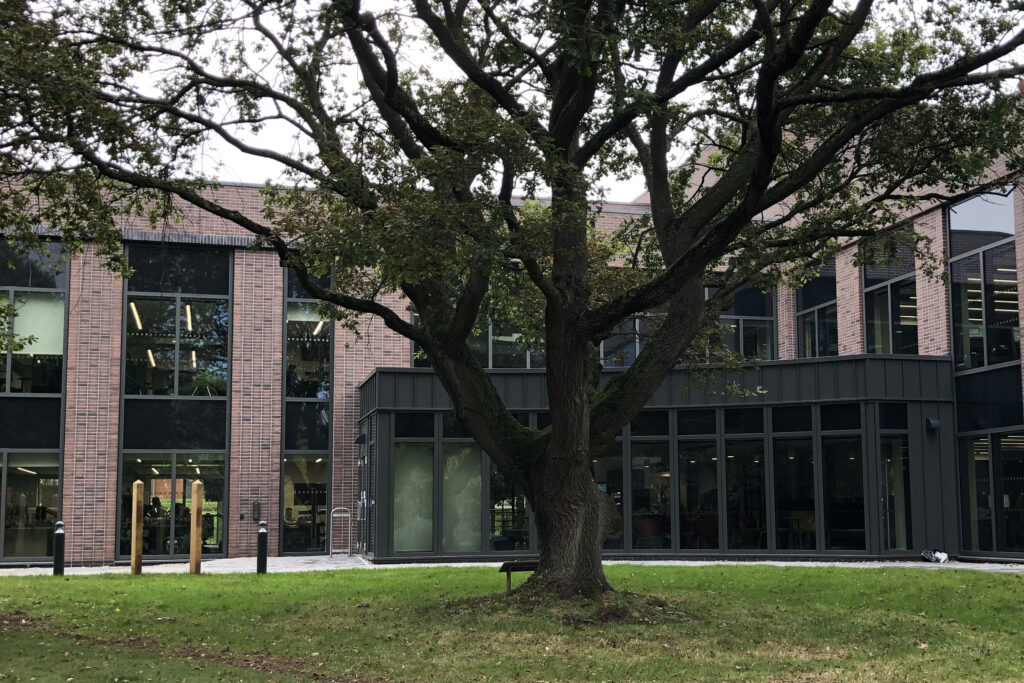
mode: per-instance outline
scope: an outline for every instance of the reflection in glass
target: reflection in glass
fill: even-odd
[[[950,256],[955,256],[981,247],[987,244],[1014,236],[1014,214],[1012,194],[985,193],[971,198],[949,209]]]
[[[907,435],[882,435],[880,440],[885,489],[883,493],[885,502],[883,510],[887,540],[886,547],[891,550],[908,550],[912,548],[911,525],[911,504],[909,462],[909,444]]]
[[[19,558],[39,558],[51,556],[53,551],[52,542],[54,524],[57,520],[59,481],[58,477],[59,459],[56,454],[12,454],[8,456],[4,495],[6,503],[3,512],[3,556],[8,559]]]
[[[717,457],[715,441],[680,441],[678,446],[680,513],[680,549],[715,549],[719,548]]]
[[[482,510],[481,453],[479,446],[473,443],[445,442],[442,448],[442,552],[456,552],[479,551],[481,547],[481,514]]]
[[[330,391],[332,323],[321,319],[315,311],[315,304],[307,303],[289,302],[287,308],[286,351],[286,396],[308,398],[328,398]]]
[[[35,338],[23,348],[11,354],[11,370],[10,391],[20,393],[61,393],[64,343],[64,321],[65,317],[64,294],[55,292],[14,292],[16,313],[13,323],[13,331],[16,338]]]
[[[284,456],[282,469],[283,481],[282,514],[282,552],[326,552],[327,500],[327,488],[329,461],[327,454],[290,454]]]
[[[513,330],[510,325],[502,326],[494,323],[491,340],[492,368],[525,368],[527,352],[520,342],[521,335]]]
[[[777,534],[775,539],[779,550],[815,550],[817,546],[816,535],[814,480],[814,462],[812,441],[809,437],[774,439],[774,467],[775,501]]]
[[[773,322],[769,320],[746,319],[742,321],[742,350],[744,355],[764,360],[769,360],[773,358],[774,337],[773,328]]]
[[[864,311],[866,330],[866,352],[871,353],[878,353],[887,354],[892,353],[891,341],[888,286],[865,293],[865,306]]]
[[[671,549],[671,511],[670,464],[668,443],[632,442],[632,547],[639,549]]]
[[[637,336],[634,318],[622,322],[613,330],[612,335],[601,342],[602,363],[606,367],[629,367],[634,361],[637,354]]]
[[[993,512],[992,507],[991,471],[988,447],[988,437],[961,438],[962,489],[964,512],[964,544],[968,550],[990,551],[994,549],[992,529]]]
[[[764,449],[763,440],[732,440],[726,440],[727,532],[727,547],[731,549],[767,549],[767,542]]]
[[[1017,283],[1017,272],[1015,260],[1015,245],[1011,243],[994,248],[984,252],[984,270],[985,318],[986,342],[988,355],[987,364],[995,364],[1020,359],[1020,334]]]
[[[864,550],[866,546],[863,477],[861,442],[859,435],[838,437],[821,437],[822,454],[824,506],[824,517],[823,524],[826,550]]]
[[[175,554],[188,554],[190,550],[192,515],[194,507],[192,497],[192,483],[198,479],[204,484],[201,528],[203,553],[219,553],[223,551],[224,523],[224,483],[225,475],[223,454],[177,454],[176,459],[176,484],[171,490],[176,492],[172,513],[174,534],[173,545]]]
[[[980,257],[976,255],[950,263],[953,341],[955,366],[959,371],[984,365],[984,325],[980,261]]]
[[[176,308],[174,299],[149,299],[129,296],[128,313],[125,323],[126,334],[125,351],[125,393],[140,395],[174,395]]]
[[[136,479],[144,483],[143,530],[143,555],[188,555],[190,548],[192,503],[191,486],[196,479],[202,481],[204,486],[202,529],[204,553],[222,553],[225,528],[224,456],[220,454],[137,454],[127,453],[123,455],[121,493],[120,554],[130,554],[132,511],[132,487]]]
[[[330,424],[330,403],[326,401],[307,401],[297,402],[286,402],[285,413],[285,450],[302,450],[325,451],[329,448]]]
[[[45,244],[46,253],[38,249],[30,249],[24,253],[19,253],[8,245],[5,240],[0,239],[0,287],[20,287],[66,289],[67,281],[67,269],[62,246],[58,243],[49,243]],[[61,267],[61,272],[56,271]]]
[[[609,449],[609,453],[593,460],[592,465],[592,471],[595,483],[600,491],[608,495],[609,499],[607,503],[610,512],[606,525],[603,547],[607,549],[624,549],[623,494],[623,476],[621,443],[617,443],[615,449]]]
[[[395,552],[430,552],[433,548],[433,443],[398,442],[394,444],[394,495],[393,526],[394,548]]]
[[[142,551],[144,555],[161,555],[172,554],[171,517],[174,510],[173,500],[184,496],[179,485],[176,491],[172,472],[173,454],[132,454],[126,453],[123,457],[121,492],[120,554],[127,555],[131,552],[132,513],[133,507],[133,483],[138,480],[143,482],[143,516]]]
[[[228,355],[227,350],[228,328],[228,305],[226,301],[196,300],[183,299],[180,303],[179,318],[179,330],[180,340],[178,357],[179,371],[179,395],[206,396],[223,396],[227,394],[227,379]]]
[[[999,436],[999,478],[997,484],[1001,497],[1000,513],[998,521],[999,527],[999,546],[997,550],[1011,552],[1024,552],[1024,434],[1011,434]]]
[[[134,271],[128,282],[128,290],[141,292],[212,294],[229,294],[230,252],[224,249],[217,249],[144,244],[131,244],[128,250],[129,263]]]
[[[894,353],[905,354],[918,354],[918,333],[917,310],[916,283],[912,278],[905,281],[894,283],[890,286],[892,298],[892,324],[893,338],[892,347]]]
[[[496,466],[492,464],[490,468],[489,487],[490,485],[489,544],[490,549],[500,551],[527,550],[529,546],[529,514],[525,494],[516,488],[512,482],[499,472]]]

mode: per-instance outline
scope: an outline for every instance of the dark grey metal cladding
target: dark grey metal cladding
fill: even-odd
[[[673,371],[647,404],[648,408],[725,405],[799,403],[845,400],[953,401],[953,378],[950,358],[942,357],[861,355],[787,361],[772,361],[738,371],[705,378],[704,371],[681,368]],[[429,368],[378,368],[360,387],[361,413],[365,415],[376,410],[451,410],[451,403],[437,378]],[[509,409],[516,411],[547,410],[548,404],[544,370],[489,370],[492,380]],[[609,381],[619,370],[609,369],[602,372],[602,381]],[[726,383],[733,383],[740,391],[726,391]]]

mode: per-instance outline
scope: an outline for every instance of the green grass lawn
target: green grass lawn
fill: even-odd
[[[35,577],[0,577],[0,680],[80,681],[503,680],[839,680],[1024,680],[1024,582],[1019,576],[976,572],[749,566],[665,567],[608,566],[608,578],[620,591],[602,604],[525,603],[499,595],[506,579],[492,568],[387,569],[264,575],[178,575]]]

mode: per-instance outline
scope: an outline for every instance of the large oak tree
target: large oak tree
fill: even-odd
[[[503,473],[524,490],[536,516],[541,565],[527,587],[587,596],[609,589],[601,567],[602,499],[589,471],[592,458],[607,448],[690,348],[703,345],[708,322],[739,283],[756,276],[763,285],[834,251],[842,238],[874,235],[926,200],[955,198],[995,180],[989,169],[997,161],[1013,174],[1022,150],[1023,110],[1011,86],[1023,69],[1013,58],[1024,41],[1020,1],[813,0],[418,0],[362,6],[359,0],[181,0],[0,1],[0,223],[17,239],[31,242],[39,224],[60,232],[71,251],[96,242],[115,268],[122,268],[117,229],[119,215],[167,216],[185,202],[250,230],[348,323],[361,314],[375,315],[425,352],[469,431]],[[551,426],[540,431],[523,427],[505,408],[466,342],[483,316],[506,317],[527,326],[534,313],[531,340],[546,353]],[[242,212],[220,204],[196,162],[211,139],[237,152],[277,164],[286,182],[264,189],[265,209]],[[612,176],[643,175],[651,212],[604,237],[593,230],[599,182]],[[645,316],[648,340],[632,367],[599,384],[594,345],[635,316]],[[706,301],[704,285],[713,272],[718,291]],[[395,292],[410,306],[385,306]],[[329,289],[312,278],[332,271]]]

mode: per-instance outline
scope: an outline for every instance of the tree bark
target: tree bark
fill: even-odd
[[[569,466],[563,464],[544,468],[533,477],[535,519],[540,552],[538,569],[520,590],[552,593],[561,597],[573,597],[580,596],[592,598],[612,589],[604,575],[602,561],[602,547],[604,520],[602,494],[594,483],[588,459],[587,463]]]

